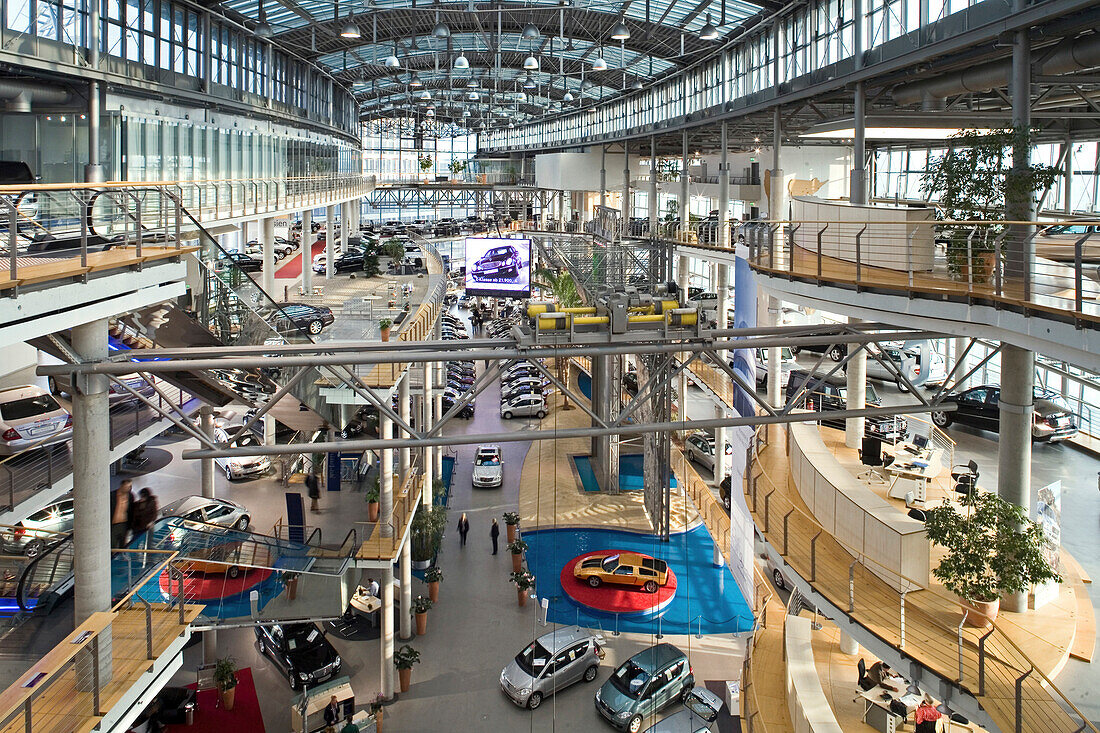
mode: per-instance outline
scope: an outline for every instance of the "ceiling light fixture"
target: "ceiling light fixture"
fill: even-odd
[[[539,62],[533,55],[529,55],[524,61],[523,68],[527,70],[537,70],[539,67]]]
[[[703,40],[713,40],[718,38],[720,34],[718,28],[712,24],[709,13],[707,13],[706,22],[699,32],[699,38]]]
[[[429,117],[434,117],[435,113],[434,109],[430,108],[426,111],[426,116]]]
[[[636,79],[630,83],[630,88],[634,90],[639,90],[643,89],[643,83],[640,79]]]
[[[354,23],[350,21],[343,26],[340,34],[343,39],[359,39],[361,36],[358,26]]]
[[[427,90],[422,90],[416,97],[421,101],[427,101],[431,100],[431,93]]]
[[[476,91],[472,91],[468,93],[467,98],[471,101],[478,101],[480,97]]]
[[[540,35],[539,29],[532,23],[527,23],[522,30],[522,37],[529,40],[538,38]]]
[[[574,96],[569,92],[566,92],[563,96],[563,98],[562,98],[564,102],[571,102],[574,100]]]
[[[527,89],[533,89],[537,87],[535,80],[528,74],[523,83],[523,87]]]
[[[414,87],[421,87],[422,83],[415,71],[410,74],[409,86]]]
[[[469,69],[470,65],[468,59],[461,52],[460,55],[455,59],[454,64],[454,69]]]
[[[612,29],[609,37],[613,40],[625,40],[630,38],[630,32],[621,18]]]
[[[478,80],[475,78],[470,78],[466,87],[476,89],[479,85]]]
[[[592,71],[606,71],[608,67],[606,61],[602,56],[598,56],[592,63]]]
[[[383,60],[383,64],[387,67],[392,68],[400,68],[400,63],[398,58],[394,55],[389,55]]]
[[[434,37],[443,39],[447,38],[452,34],[449,28],[445,23],[437,22],[433,28],[432,33]]]

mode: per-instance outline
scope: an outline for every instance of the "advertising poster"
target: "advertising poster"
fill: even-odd
[[[1056,481],[1038,489],[1034,504],[1036,516],[1035,520],[1042,527],[1044,538],[1042,553],[1056,573],[1061,573],[1059,550],[1061,537],[1061,496],[1062,490],[1061,481]],[[1034,587],[1034,606],[1037,610],[1048,603],[1058,600],[1059,587],[1056,581]]]
[[[465,240],[465,259],[466,263],[465,290],[467,295],[523,298],[530,296],[531,282],[531,243],[529,239],[507,238],[472,237]]]

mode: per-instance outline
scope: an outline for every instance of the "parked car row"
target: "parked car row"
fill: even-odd
[[[546,396],[544,390],[550,384],[538,367],[529,362],[517,362],[505,368],[501,377],[501,416],[506,419],[517,417],[531,417],[544,418],[547,413]]]

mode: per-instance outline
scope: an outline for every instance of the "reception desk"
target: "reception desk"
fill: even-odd
[[[927,272],[933,270],[935,250],[933,222],[935,211],[931,208],[852,204],[846,201],[829,201],[812,197],[794,197],[791,201],[791,226],[798,225],[793,236],[795,245],[816,254],[820,243],[821,256],[853,262],[857,260],[856,238],[860,231],[858,259],[862,265],[911,272]]]
[[[843,733],[823,690],[814,659],[811,636],[812,628],[810,619],[794,616],[787,616],[784,623],[784,640],[785,678],[789,713],[795,733]]]
[[[857,551],[866,567],[899,591],[911,590],[912,584],[901,578],[908,578],[927,587],[930,572],[929,543],[923,523],[910,517],[871,489],[840,464],[833,453],[822,441],[818,426],[814,423],[792,423],[788,427],[790,474],[796,488],[818,523],[853,551]]]

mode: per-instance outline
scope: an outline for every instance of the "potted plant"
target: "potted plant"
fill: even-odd
[[[405,645],[394,652],[394,663],[399,672],[400,688],[401,693],[407,692],[411,683],[411,673],[413,665],[420,662],[420,656],[419,652],[409,645]]]
[[[964,131],[949,139],[950,146],[943,155],[929,160],[920,180],[920,191],[937,202],[937,217],[956,222],[976,222],[1006,218],[1006,203],[1034,198],[1037,193],[1050,187],[1060,173],[1054,166],[1031,165],[1019,171],[1013,167],[1011,150],[1030,147],[1030,131],[1026,129],[1002,129],[988,132]],[[957,279],[974,283],[988,283],[996,266],[995,244],[1004,230],[1002,224],[964,225],[946,227],[941,236],[945,240],[948,270]]]
[[[379,518],[380,506],[380,479],[376,477],[373,484],[368,490],[366,495],[366,499],[368,507],[368,522],[377,522]]]
[[[217,688],[223,708],[230,712],[233,708],[235,697],[235,688],[238,683],[236,675],[237,667],[232,657],[228,656],[216,660],[213,675],[213,680]]]
[[[380,692],[368,703],[370,712],[374,718],[376,730],[376,733],[381,733],[382,729],[384,706],[385,699]]]
[[[947,589],[959,596],[965,607],[974,610],[966,615],[967,626],[987,627],[997,616],[1001,595],[1026,592],[1032,584],[1061,580],[1042,551],[1043,531],[1039,524],[1028,519],[1024,509],[989,492],[973,490],[959,498],[963,513],[947,502],[926,512],[926,529],[929,540],[947,550],[933,574]]]
[[[512,557],[513,572],[519,572],[522,568],[523,554],[529,546],[523,539],[517,539],[512,541],[507,545]]]
[[[526,606],[528,593],[535,585],[535,577],[529,570],[523,569],[511,574],[511,582],[516,586],[517,592],[517,600],[520,607]]]
[[[288,601],[294,601],[296,597],[299,577],[299,573],[290,571],[283,571],[281,574],[282,581],[287,591],[287,597]]]
[[[444,575],[438,566],[432,566],[425,571],[425,581],[428,586],[430,599],[433,603],[438,601],[439,584],[443,580]]]
[[[520,521],[520,515],[516,512],[505,512],[502,516],[506,525],[507,539],[510,544],[515,541],[517,537],[517,528]]]
[[[379,322],[381,340],[385,342],[389,340],[390,331],[392,324],[392,320],[388,318],[382,318]]]
[[[434,605],[432,600],[419,594],[413,601],[413,608],[415,613],[416,627],[416,632],[418,636],[424,636],[427,632],[427,613]]]
[[[411,525],[411,556],[414,568],[420,570],[428,569],[441,546],[446,526],[447,508],[443,506],[434,506],[430,508],[419,506],[416,510]]]
[[[453,176],[457,177],[466,170],[467,165],[466,161],[462,161],[454,158],[449,165],[449,169]]]
[[[425,155],[418,155],[418,163],[420,168],[422,172],[426,173],[431,169],[433,165],[433,161],[431,156]]]

